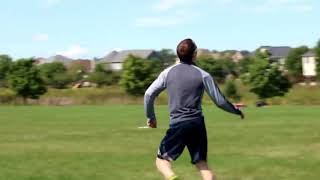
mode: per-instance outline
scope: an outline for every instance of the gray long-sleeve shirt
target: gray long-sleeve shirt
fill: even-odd
[[[168,68],[164,70],[145,92],[144,101],[145,112],[148,119],[153,120],[157,120],[154,111],[154,101],[157,96],[165,89],[167,89],[169,97],[170,117],[170,124],[173,124],[184,121],[197,119],[202,116],[201,102],[204,91],[205,90],[218,107],[228,112],[240,115],[241,112],[232,105],[222,94],[217,85],[209,73],[196,66],[182,63],[179,63]]]

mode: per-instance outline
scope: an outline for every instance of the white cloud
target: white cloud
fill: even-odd
[[[196,3],[196,2],[199,3],[204,2],[209,0],[158,0],[158,2],[153,4],[151,8],[152,8],[153,11],[158,12],[156,15],[152,15],[150,16],[137,18],[134,23],[135,26],[140,27],[165,27],[184,24],[190,21],[190,12],[188,12],[188,16],[183,10],[182,7],[187,7]],[[158,14],[161,12],[162,13],[166,13],[166,15],[161,14],[163,15]],[[222,0],[225,1],[231,1],[229,0]],[[168,11],[172,9],[174,10],[172,11]],[[176,12],[173,15],[172,12]]]
[[[68,47],[67,50],[60,52],[55,53],[61,55],[66,56],[72,58],[78,58],[79,56],[83,56],[88,54],[88,49],[82,47],[78,45],[72,45]]]
[[[267,0],[260,4],[249,5],[244,8],[246,10],[247,10],[260,13],[268,12],[281,11],[303,12],[307,12],[313,10],[313,6],[306,0]]]
[[[49,36],[46,34],[36,34],[38,35],[34,35],[32,38],[33,41],[48,41],[49,40]]]
[[[192,3],[196,1],[194,0],[161,0],[161,1],[153,5],[152,8],[153,10],[161,12],[162,11],[166,11],[175,7],[182,6],[184,6],[192,4]]]
[[[110,51],[113,52],[111,51],[116,51],[119,52],[124,50],[121,48],[114,48]]]

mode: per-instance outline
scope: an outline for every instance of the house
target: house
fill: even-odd
[[[70,64],[70,66],[76,65],[83,66],[86,73],[87,72],[92,72],[94,69],[94,61],[86,59],[76,59],[78,60],[73,60]]]
[[[212,53],[211,52],[209,49],[198,48],[197,51],[197,57],[202,56],[211,56]]]
[[[210,49],[198,48],[197,51],[197,57],[204,56],[210,56],[214,58],[215,59],[217,59],[221,57],[221,53],[217,51],[213,50],[213,51],[208,50]]]
[[[225,58],[233,60],[234,62],[238,62],[242,59],[250,54],[250,52],[249,51],[245,51],[229,50],[224,51],[220,52],[215,50],[211,51],[207,49],[203,49],[199,48],[197,51],[197,56],[210,56],[214,58],[215,59]]]
[[[70,67],[75,65],[79,65],[83,66],[86,72],[91,72],[93,71],[95,66],[95,62],[94,60],[84,59],[76,59],[76,60],[60,55],[56,55],[48,58],[44,58],[40,57],[41,58],[36,58],[35,64],[38,65],[47,64],[45,63],[59,62],[65,65],[65,67],[70,68]]]
[[[221,52],[220,51],[221,56],[225,58],[231,59],[232,56],[238,52],[235,50],[225,50]]]
[[[287,46],[261,46],[261,47],[257,49],[261,52],[266,52],[266,51],[270,53],[270,61],[273,62],[280,63],[278,64],[284,65],[285,63],[285,59],[286,59],[288,55],[290,50],[291,50],[291,47]]]
[[[34,64],[38,66],[38,65],[42,65],[42,64],[46,63],[46,59],[41,57],[37,58],[36,57]]]
[[[37,58],[36,60],[36,64],[39,65],[47,63],[57,62],[61,62],[62,63],[67,67],[70,65],[73,60],[73,59],[60,55],[54,55],[56,56],[52,56],[48,58]]]
[[[302,55],[302,62],[303,76],[304,76],[308,79],[312,79],[317,75],[316,72],[316,55],[314,51],[310,51]]]
[[[220,51],[214,50],[210,52],[213,52],[211,54],[214,59],[218,59],[222,57],[222,53],[218,52]]]
[[[154,50],[123,50],[121,51],[113,51],[98,61],[97,63],[101,63],[107,65],[112,70],[118,71],[122,70],[123,67],[122,66],[124,61],[131,55],[145,59],[149,59],[156,58],[158,57],[158,53]]]
[[[238,62],[251,54],[249,53],[251,52],[247,51],[243,50],[245,51],[236,51],[231,57],[231,58],[234,62]]]

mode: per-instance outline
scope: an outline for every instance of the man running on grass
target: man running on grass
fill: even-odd
[[[154,110],[154,99],[166,88],[169,96],[170,118],[170,126],[160,145],[156,161],[157,168],[164,177],[169,180],[175,180],[179,179],[172,170],[171,166],[171,162],[177,159],[182,153],[186,145],[192,160],[191,162],[198,168],[204,180],[215,180],[214,176],[207,163],[207,137],[203,114],[202,115],[201,100],[205,89],[217,106],[228,112],[239,115],[244,118],[243,113],[232,105],[221,93],[217,85],[211,76],[206,72],[195,65],[197,51],[197,47],[191,39],[184,39],[177,47],[177,54],[181,62],[172,66],[163,71],[147,90],[145,94],[144,101],[145,112],[148,119],[147,123],[149,127],[154,128],[158,127]]]

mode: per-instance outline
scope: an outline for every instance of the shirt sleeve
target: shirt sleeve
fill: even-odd
[[[206,76],[205,76],[203,80],[204,82],[204,86],[206,90],[206,91],[210,97],[218,107],[228,112],[239,115],[241,114],[240,110],[234,107],[234,105],[229,102],[224,96],[221,92],[219,88],[216,83],[210,75]]]
[[[151,120],[156,120],[156,118],[154,110],[154,102],[156,97],[166,88],[165,81],[165,74],[163,71],[159,76],[150,86],[145,93],[144,98],[144,107],[145,113],[147,118]]]

